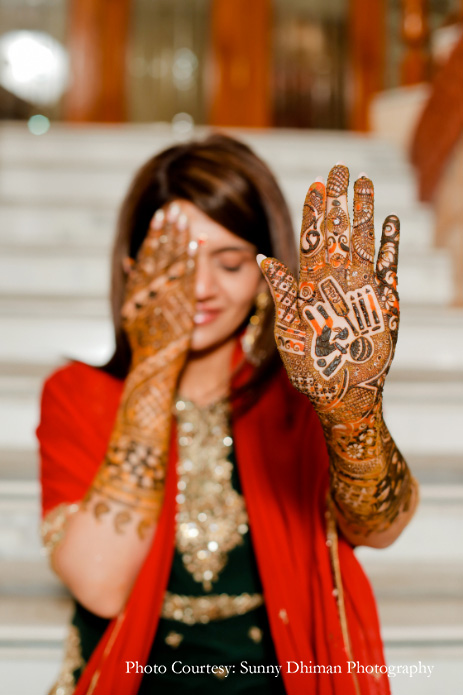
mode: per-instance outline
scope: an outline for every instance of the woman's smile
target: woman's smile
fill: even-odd
[[[175,201],[188,220],[191,241],[199,243],[196,259],[195,298],[196,303],[193,321],[194,325],[191,342],[191,352],[199,352],[216,347],[235,337],[237,332],[247,319],[254,305],[255,298],[259,291],[265,287],[265,282],[255,260],[257,251],[254,245],[238,236],[210,218],[189,201],[179,199]]]
[[[214,321],[221,312],[221,310],[215,309],[202,308],[197,306],[196,308],[196,312],[194,316],[193,321],[196,326],[206,325]]]

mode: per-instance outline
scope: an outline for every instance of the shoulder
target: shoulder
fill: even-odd
[[[54,371],[45,381],[42,392],[40,420],[36,433],[39,444],[43,511],[47,512],[63,502],[68,503],[82,498],[104,456],[119,403],[123,382],[97,368],[78,362],[73,362]]]
[[[47,377],[44,383],[44,388],[51,389],[87,388],[96,387],[117,390],[121,388],[122,381],[112,376],[100,368],[78,361],[74,361],[58,368]]]
[[[48,376],[43,385],[42,399],[47,396],[54,396],[63,400],[75,401],[81,399],[90,401],[89,405],[99,401],[111,400],[120,398],[123,382],[105,372],[101,369],[81,362],[72,362],[57,369]]]
[[[81,362],[72,362],[54,371],[45,381],[43,385],[41,400],[41,425],[48,423],[66,427],[66,422],[73,428],[80,427],[84,428],[88,426],[101,428],[105,430],[113,423],[122,392],[123,382],[100,369]]]

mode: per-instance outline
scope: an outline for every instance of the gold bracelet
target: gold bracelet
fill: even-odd
[[[43,547],[47,554],[51,557],[56,547],[60,543],[64,536],[68,519],[79,509],[80,505],[77,503],[61,503],[48,512],[41,523],[41,535]]]

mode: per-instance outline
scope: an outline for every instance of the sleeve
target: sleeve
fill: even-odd
[[[46,380],[42,391],[40,423],[36,431],[39,444],[40,470],[40,478],[42,494],[42,513],[43,517],[60,505],[72,505],[83,498],[104,456],[111,429],[111,422],[104,422],[98,415],[92,402],[93,393],[86,387],[85,376],[72,365],[56,372]]]

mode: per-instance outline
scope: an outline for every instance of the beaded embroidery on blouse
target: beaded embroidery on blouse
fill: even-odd
[[[233,465],[227,460],[233,443],[229,425],[229,404],[224,400],[204,408],[199,408],[191,402],[178,399],[174,410],[177,420],[179,453],[176,528],[176,547],[182,555],[184,565],[196,581],[202,583],[204,590],[209,591],[228,561],[228,552],[243,542],[243,536],[248,530],[248,518],[243,497],[231,485]]]

